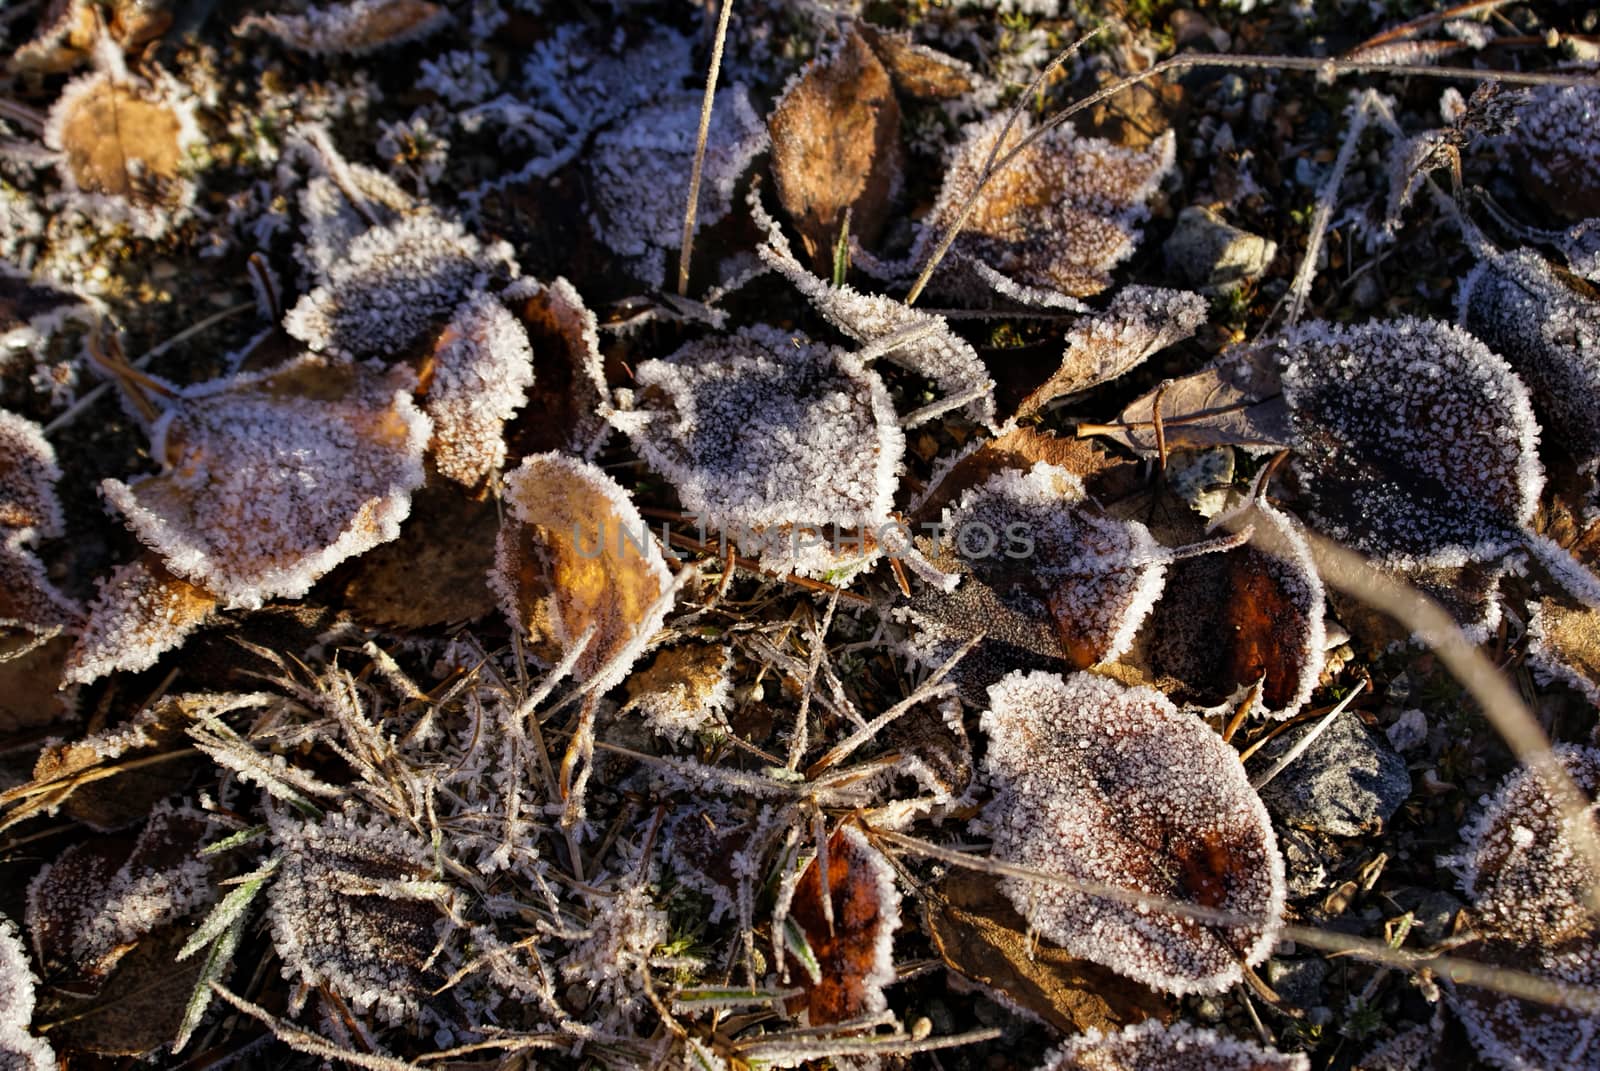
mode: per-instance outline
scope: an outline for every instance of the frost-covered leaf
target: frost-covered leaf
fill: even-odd
[[[63,688],[64,666],[73,640],[67,635],[59,635],[39,643],[34,635],[25,638],[26,651],[20,654],[11,649],[11,656],[0,660],[0,733],[14,733],[20,730],[34,729],[62,718],[73,710],[76,699],[75,690]]]
[[[47,1040],[30,1033],[30,1026],[35,1005],[35,989],[37,982],[16,926],[11,920],[0,915],[0,1065],[15,1071],[54,1071],[57,1065],[55,1054]]]
[[[313,157],[326,169],[337,169],[340,177],[337,183],[330,174],[313,174],[300,194],[300,208],[306,224],[302,242],[296,246],[297,261],[321,283],[328,283],[341,263],[348,259],[352,243],[369,229],[374,219],[382,226],[393,226],[401,217],[421,210],[415,199],[382,173],[366,166],[322,156],[329,151],[327,139],[315,135]],[[352,204],[352,196],[362,201],[360,205]]]
[[[153,666],[164,653],[177,647],[209,618],[219,604],[216,596],[169,571],[155,553],[149,553],[120,567],[100,583],[99,592],[87,611],[80,633],[66,664],[66,681],[85,684],[113,672],[135,672]]]
[[[1283,386],[1293,421],[1297,455],[1314,527],[1394,567],[1457,566],[1473,561],[1492,561],[1520,545],[1538,502],[1544,476],[1537,455],[1538,430],[1527,389],[1501,358],[1463,330],[1438,321],[1404,319],[1353,326],[1307,323],[1287,330],[1275,343],[1285,360]]]
[[[79,622],[82,611],[49,581],[43,565],[17,535],[2,535],[0,539],[0,661],[19,657]]]
[[[1551,599],[1545,599],[1536,607],[1528,624],[1527,661],[1542,680],[1558,680],[1580,691],[1593,704],[1600,708],[1600,610],[1563,605]]]
[[[284,860],[267,894],[274,946],[282,960],[285,976],[311,986],[326,985],[361,1014],[371,1011],[387,1022],[410,1021],[419,1013],[420,1000],[444,981],[431,963],[439,940],[437,926],[449,903],[444,887],[434,881],[434,853],[426,842],[411,832],[374,819],[365,822],[353,811],[331,813],[320,823],[281,818],[273,823],[272,837]]]
[[[597,685],[603,689],[626,675],[644,640],[660,628],[669,607],[662,602],[674,581],[652,536],[624,489],[595,465],[552,452],[528,458],[505,479],[506,518],[500,533],[491,581],[509,621],[539,648],[550,646],[564,655],[594,630],[574,666],[574,675],[584,682],[603,670],[608,676]]]
[[[79,295],[42,281],[36,281],[8,262],[0,259],[0,368],[4,367],[13,353],[30,350],[42,353],[51,338],[65,323],[75,320],[91,323],[95,315],[92,307]],[[3,414],[7,420],[12,419],[9,414]]]
[[[172,80],[164,76],[145,84],[120,71],[105,70],[85,75],[67,85],[51,109],[44,132],[45,145],[61,154],[59,168],[64,184],[85,199],[87,214],[94,218],[105,215],[130,220],[145,235],[158,236],[189,209],[196,191],[187,174],[190,151],[203,142],[195,116],[195,102]]]
[[[1166,1026],[1153,1020],[1107,1034],[1093,1028],[1048,1054],[1038,1071],[1179,1071],[1310,1071],[1310,1062],[1305,1054],[1283,1054],[1251,1041],[1244,1041],[1180,1021]]]
[[[988,875],[956,870],[934,890],[923,895],[927,930],[936,950],[948,967],[1069,1035],[1092,1029],[1113,1029],[1154,1017],[1166,1019],[1171,1013],[1166,1000],[1150,988],[1124,978],[1108,967],[1077,958],[1064,950],[1032,941],[1026,923]]]
[[[1191,375],[1167,381],[1125,406],[1115,425],[1081,425],[1078,434],[1105,436],[1143,455],[1157,454],[1158,444],[1154,423],[1158,400],[1166,446],[1200,448],[1231,444],[1250,450],[1272,450],[1292,445],[1293,435],[1277,372],[1258,347],[1240,347],[1227,353]]]
[[[116,968],[91,996],[54,988],[42,993],[38,1019],[54,1024],[50,1032],[52,1042],[64,1051],[87,1056],[150,1057],[153,1062],[163,1062],[152,1054],[170,1044],[181,1021],[187,1000],[194,987],[200,962],[174,963],[175,956],[187,936],[188,924],[180,922],[161,927],[139,943],[120,960]]]
[[[930,380],[952,398],[970,398],[965,407],[971,418],[993,428],[996,419],[992,379],[975,350],[952,330],[945,318],[913,308],[887,295],[865,294],[848,285],[834,286],[808,271],[793,255],[786,236],[761,208],[758,200],[752,200],[752,207],[769,240],[757,249],[764,262],[788,279],[829,323],[857,342],[870,343],[886,340],[900,333],[921,329],[928,334],[887,351],[881,358]]]
[[[207,817],[197,810],[158,804],[136,839],[123,836],[102,837],[73,844],[38,874],[28,888],[27,921],[40,962],[49,978],[97,987],[122,957],[147,935],[210,901],[214,895],[207,862],[196,854],[207,828]]]
[[[936,517],[961,494],[1007,469],[1028,471],[1041,462],[1065,469],[1096,489],[1096,498],[1102,497],[1097,487],[1107,480],[1115,480],[1135,467],[1137,463],[1113,461],[1097,444],[1059,437],[1028,426],[1009,427],[1001,436],[984,442],[940,463],[929,482],[931,488],[912,505],[911,516],[919,524]]]
[[[887,208],[901,180],[900,113],[887,72],[859,33],[849,30],[834,50],[811,62],[787,87],[767,121],[772,143],[772,170],[779,201],[802,236],[807,254],[816,268],[827,269],[847,211],[851,230],[870,246],[885,223]]]
[[[250,15],[234,29],[235,34],[263,33],[296,50],[315,55],[363,55],[380,49],[421,39],[443,28],[451,20],[448,10],[430,0],[350,0],[309,7],[300,15],[280,14]]]
[[[526,278],[517,280],[499,295],[527,331],[533,348],[534,380],[527,405],[508,433],[517,451],[523,455],[561,449],[587,457],[600,446],[607,427],[603,414],[609,397],[599,345],[597,320],[572,284],[560,277],[547,284]]]
[[[1510,154],[1530,190],[1539,200],[1571,218],[1600,217],[1600,137],[1595,119],[1600,115],[1600,86],[1592,82],[1583,85],[1538,87],[1532,90],[1517,111],[1517,123],[1511,134],[1512,148]]]
[[[660,95],[596,136],[587,164],[590,183],[592,222],[599,237],[639,280],[659,289],[666,279],[665,251],[679,246],[703,96],[699,91],[676,91]],[[722,219],[731,209],[734,187],[755,156],[767,147],[767,130],[753,110],[744,86],[732,85],[717,92],[706,146],[696,225],[704,229]]]
[[[163,462],[163,472],[127,483],[109,479],[102,484],[103,495],[174,574],[234,605],[259,605],[266,597],[296,597],[336,563],[394,537],[424,476],[421,457],[430,433],[429,421],[411,403],[412,373],[403,367],[382,371],[307,355],[269,372],[239,375],[186,388],[152,428],[152,455]]]
[[[637,368],[638,409],[612,414],[612,423],[628,434],[638,452],[673,484],[685,509],[740,542],[752,533],[764,533],[762,561],[773,569],[827,570],[832,559],[819,560],[804,539],[787,537],[798,525],[876,528],[888,521],[904,449],[904,438],[884,384],[850,354],[771,327],[758,326],[688,344],[665,359],[647,361]]]
[[[1146,652],[1154,670],[1182,682],[1174,699],[1214,707],[1263,682],[1258,708],[1273,718],[1291,718],[1310,697],[1321,675],[1325,658],[1324,590],[1299,527],[1290,517],[1262,502],[1240,518],[1251,524],[1272,527],[1282,546],[1294,548],[1294,557],[1269,554],[1248,545],[1179,562],[1169,567],[1166,588],[1151,617]]]
[[[668,939],[670,931],[668,916],[655,902],[648,886],[632,885],[615,896],[598,898],[586,936],[575,943],[561,970],[564,978],[588,991],[589,997],[607,1025],[618,1027],[637,1023],[650,1006],[640,983],[650,956]]]
[[[93,0],[51,0],[41,15],[33,37],[19,45],[8,62],[9,72],[35,72],[41,74],[58,74],[67,72],[86,60],[100,36],[102,22]]]
[[[1028,303],[1076,305],[1075,299],[1099,293],[1111,284],[1110,270],[1130,256],[1137,244],[1137,226],[1147,215],[1146,203],[1173,164],[1174,140],[1169,131],[1144,151],[1124,149],[1097,138],[1080,137],[1065,123],[1035,141],[984,187],[966,224],[934,279],[938,288],[979,297],[993,292]],[[972,126],[950,160],[938,199],[923,222],[912,260],[920,266],[961,212],[1007,122],[1003,113]],[[1033,129],[1026,113],[1012,126],[999,155],[1014,149]]]
[[[1462,324],[1502,356],[1530,389],[1544,427],[1585,466],[1600,462],[1600,412],[1592,401],[1600,389],[1600,304],[1582,283],[1567,282],[1539,256],[1528,249],[1484,258],[1461,283],[1457,306]]]
[[[893,935],[900,923],[900,897],[893,868],[868,842],[864,834],[854,826],[842,825],[828,838],[826,886],[819,859],[813,859],[800,878],[789,907],[790,916],[803,929],[820,969],[820,979],[813,979],[801,970],[792,970],[805,994],[797,1003],[811,1026],[848,1021],[886,1009],[883,987],[894,980]],[[823,896],[831,900],[831,908],[824,907]]]
[[[981,718],[990,743],[984,765],[996,795],[983,812],[997,858],[1049,873],[1122,887],[1261,920],[1247,925],[1211,925],[1151,908],[1146,910],[1052,885],[1006,878],[1001,887],[1040,934],[1076,955],[1105,964],[1138,981],[1175,993],[1218,992],[1241,979],[1241,963],[1258,964],[1271,952],[1285,893],[1283,864],[1267,812],[1252,788],[1236,753],[1198,719],[1180,712],[1159,692],[1080,672],[1067,678],[1037,672],[1012,675],[990,689],[991,708]]]
[[[970,65],[935,49],[915,43],[909,34],[861,23],[857,29],[891,76],[896,90],[917,100],[950,100],[971,93],[980,83],[979,77]]]
[[[415,629],[474,620],[495,609],[495,598],[487,582],[500,523],[494,501],[472,497],[458,485],[434,479],[413,495],[412,507],[395,540],[372,549],[356,561],[342,594],[352,615],[363,622],[397,629]]]
[[[502,427],[527,401],[527,391],[534,381],[533,355],[526,332],[515,316],[494,298],[480,293],[461,304],[435,344],[422,376],[423,409],[433,422],[434,434],[430,447],[435,464],[443,475],[468,487],[475,487],[499,471],[506,458]]]
[[[400,217],[394,224],[374,226],[350,241],[342,257],[329,266],[323,283],[302,297],[283,319],[285,330],[314,350],[348,358],[379,357],[388,360],[406,352],[438,321],[450,315],[468,295],[486,288],[492,279],[518,273],[509,246],[503,242],[482,243],[456,223],[426,210]]]
[[[1159,351],[1190,337],[1206,318],[1209,306],[1199,294],[1132,284],[1117,291],[1104,311],[1085,316],[1068,331],[1062,365],[1018,406],[1018,419],[1037,412],[1052,399],[1082,391],[1120,376]]]
[[[627,681],[628,701],[623,711],[637,711],[656,732],[670,738],[681,740],[701,731],[723,724],[726,709],[732,698],[732,648],[726,645],[687,643],[662,650],[647,668],[632,675]]]

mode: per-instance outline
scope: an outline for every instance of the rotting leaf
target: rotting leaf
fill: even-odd
[[[723,723],[724,713],[732,698],[731,678],[732,648],[726,645],[685,643],[660,651],[649,666],[631,676],[627,682],[628,700],[622,712],[637,711],[658,734],[680,740]]]
[[[607,387],[599,344],[597,320],[570,282],[560,277],[547,284],[526,278],[516,281],[499,296],[527,330],[533,352],[534,380],[523,414],[511,423],[507,434],[516,453],[524,455],[562,449],[589,458],[602,443],[607,427],[603,413],[609,408]]]
[[[398,539],[374,548],[355,562],[342,592],[350,612],[361,621],[389,628],[416,629],[474,620],[495,609],[495,598],[486,577],[494,562],[494,547],[499,521],[493,500],[472,498],[457,485],[434,480],[414,493],[411,511],[401,526]]]
[[[1114,425],[1080,425],[1077,434],[1104,436],[1144,455],[1157,454],[1159,446],[1154,422],[1158,398],[1164,439],[1168,447],[1202,448],[1231,445],[1257,451],[1281,449],[1292,444],[1293,434],[1278,375],[1269,357],[1255,346],[1232,350],[1193,374],[1165,382],[1127,405]]]
[[[820,968],[820,979],[813,979],[803,970],[791,968],[805,994],[798,1001],[810,1026],[849,1021],[886,1009],[883,987],[894,980],[893,934],[900,924],[900,899],[893,868],[869,843],[859,828],[844,824],[829,837],[827,886],[824,890],[820,860],[813,859],[801,876],[789,907],[790,917],[802,927]],[[823,897],[831,899],[831,912],[825,912]]]
[[[1268,554],[1248,545],[1175,563],[1168,570],[1165,592],[1150,617],[1145,653],[1155,671],[1182,682],[1173,698],[1210,707],[1231,702],[1260,681],[1262,686],[1256,709],[1278,719],[1292,717],[1309,698],[1321,674],[1325,657],[1324,590],[1298,525],[1288,516],[1261,501],[1247,512],[1248,523],[1273,526],[1280,544],[1295,549],[1294,557]]]
[[[247,16],[233,31],[239,36],[259,31],[294,49],[314,55],[363,55],[385,48],[422,39],[441,29],[450,22],[450,14],[445,8],[428,0],[349,0],[345,2],[310,7],[301,15],[272,14]]]
[[[189,635],[207,621],[219,605],[216,595],[170,572],[156,553],[148,552],[139,558],[116,568],[110,577],[101,581],[98,594],[89,608],[65,668],[67,682],[85,684],[113,672],[134,672],[154,666],[162,654],[180,646]]]
[[[36,423],[0,409],[0,528],[25,536],[50,538],[62,535],[65,527],[55,485],[62,478],[54,450]]]
[[[892,91],[889,74],[857,31],[848,31],[835,50],[813,61],[792,81],[767,120],[772,146],[772,169],[779,200],[801,234],[806,253],[817,270],[827,272],[841,225],[848,214],[853,232],[871,246],[886,221],[888,206],[901,181],[900,112]]]
[[[1110,270],[1131,255],[1137,243],[1136,226],[1147,216],[1146,202],[1173,164],[1175,142],[1170,130],[1144,151],[1126,150],[1099,139],[1080,137],[1065,123],[1039,137],[984,187],[966,224],[934,278],[936,288],[974,298],[998,294],[1029,304],[1078,306],[1077,299],[1099,293],[1111,284]],[[939,197],[924,221],[912,254],[912,261],[920,266],[961,212],[1006,124],[1003,113],[972,126],[950,162]],[[1012,125],[999,155],[1003,156],[1032,133],[1032,121],[1025,115]]]
[[[271,596],[297,597],[337,562],[396,537],[413,491],[424,482],[422,455],[432,428],[411,401],[412,373],[403,366],[384,371],[307,355],[268,372],[238,375],[186,388],[152,428],[152,455],[164,462],[161,473],[132,481],[104,480],[101,492],[139,538],[161,555],[169,571],[232,605],[255,606]]]
[[[597,466],[552,452],[528,458],[505,479],[506,518],[500,532],[491,583],[511,624],[529,637],[536,648],[568,653],[593,630],[573,669],[578,680],[587,681],[604,668],[609,676],[597,684],[602,690],[625,676],[634,659],[620,657],[632,649],[636,658],[644,640],[659,629],[669,608],[662,600],[674,581],[654,540],[625,491]]]
[[[1286,1054],[1184,1022],[1165,1024],[1152,1020],[1111,1033],[1094,1027],[1047,1055],[1038,1071],[1194,1071],[1310,1071],[1310,1061],[1304,1053]]]
[[[430,448],[436,467],[444,476],[470,488],[477,487],[500,470],[507,454],[501,429],[527,401],[527,392],[534,380],[533,356],[526,332],[516,317],[494,298],[480,293],[462,303],[435,344],[422,377],[423,408],[433,423],[434,433]]]
[[[990,689],[990,708],[980,722],[990,741],[984,767],[996,794],[983,813],[996,858],[1063,877],[1083,879],[1250,917],[1251,924],[1213,925],[1151,907],[1146,910],[1054,885],[1007,878],[1000,887],[1038,932],[1075,955],[1102,963],[1138,981],[1172,993],[1218,992],[1241,980],[1241,963],[1259,964],[1273,948],[1285,897],[1284,868],[1269,818],[1234,751],[1198,719],[1180,712],[1160,692],[1082,673],[1066,677],[1038,672],[1013,674]]]
[[[1167,1001],[1148,987],[1126,979],[1108,967],[1075,957],[1061,949],[1032,942],[1026,923],[989,877],[958,870],[924,897],[925,926],[935,949],[947,966],[1069,1035],[1092,1029],[1114,1029],[1150,1018],[1168,1019],[1173,1014]]]
[[[1585,466],[1600,464],[1600,413],[1591,401],[1600,391],[1600,305],[1587,285],[1557,273],[1544,259],[1528,249],[1485,257],[1461,283],[1457,306],[1461,323],[1503,357],[1530,389],[1544,427]]]
[[[1092,388],[1124,374],[1156,353],[1191,336],[1206,319],[1209,305],[1196,293],[1136,285],[1119,289],[1105,310],[1085,317],[1073,325],[1066,338],[1066,348],[1060,368],[1021,402],[1015,416],[1020,419],[1035,414],[1051,400]]]
[[[978,88],[980,81],[978,74],[969,64],[932,48],[914,42],[909,33],[876,27],[864,22],[857,24],[857,30],[890,75],[897,91],[918,100],[952,100],[963,96]]]

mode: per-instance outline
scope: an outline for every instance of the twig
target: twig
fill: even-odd
[[[695,223],[714,98],[731,12],[733,0],[723,0],[713,43],[713,47],[699,122],[695,155],[691,171],[681,242],[677,290],[679,295],[687,295]]]
[[[1342,699],[1329,710],[1327,714],[1271,767],[1263,774],[1252,780],[1251,784],[1258,792],[1289,766],[1299,759],[1366,687],[1367,681],[1363,679]]]

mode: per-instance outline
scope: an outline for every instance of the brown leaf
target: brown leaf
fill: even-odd
[[[0,535],[0,660],[18,657],[77,623],[81,617],[79,609],[48,580],[43,564],[23,545],[19,537]]]
[[[552,452],[527,458],[505,480],[506,517],[497,541],[496,564],[490,580],[513,627],[525,631],[535,646],[568,653],[592,627],[595,631],[574,666],[575,677],[584,681],[607,666],[611,684],[625,675],[633,659],[611,664],[627,650],[635,647],[660,627],[668,607],[659,604],[673,582],[659,549],[625,491],[597,466]]]
[[[918,524],[934,518],[963,492],[980,484],[1005,469],[1029,470],[1040,461],[1065,469],[1092,487],[1102,475],[1121,473],[1134,467],[1109,458],[1096,444],[1066,439],[1029,427],[1016,427],[987,442],[949,468],[942,478],[914,509],[912,517]]]
[[[1030,940],[1028,926],[990,877],[960,869],[924,897],[924,923],[935,949],[949,968],[990,989],[1068,1035],[1092,1029],[1109,1030],[1154,1017],[1166,1022],[1173,1017],[1169,1002],[1154,990],[1125,978],[1108,968],[1073,956],[1062,949]]]
[[[14,72],[36,72],[40,74],[58,74],[67,72],[86,60],[100,34],[96,7],[91,0],[52,0],[39,20],[34,37],[17,48],[9,63],[9,69]]]
[[[175,208],[184,202],[188,194],[182,175],[190,148],[200,139],[188,107],[156,89],[98,71],[68,84],[51,111],[45,133],[46,144],[63,153],[62,174],[71,188],[87,194],[108,196],[145,209]]]
[[[1289,417],[1276,374],[1265,354],[1248,349],[1231,352],[1191,375],[1166,382],[1127,405],[1114,425],[1080,425],[1078,436],[1095,435],[1106,437],[1142,454],[1155,454],[1158,448],[1153,419],[1158,395],[1166,445],[1199,448],[1226,445],[1260,448],[1285,447],[1293,443]]]
[[[895,979],[891,939],[900,922],[899,901],[893,870],[855,826],[841,826],[828,838],[828,885],[824,892],[820,860],[813,860],[799,879],[790,907],[790,917],[802,927],[820,968],[820,980],[814,980],[803,970],[792,969],[805,993],[799,1004],[811,1026],[847,1021],[883,1010],[887,1005],[881,988]],[[831,899],[831,927],[822,902],[824,894]]]
[[[302,15],[250,15],[233,30],[240,35],[260,31],[295,49],[315,55],[347,54],[362,55],[388,47],[420,39],[438,31],[451,20],[448,11],[429,0],[351,0],[320,7],[311,7]]]
[[[659,652],[649,667],[632,675],[627,682],[628,701],[623,711],[638,711],[651,726],[664,735],[681,737],[721,722],[722,713],[732,698],[729,672],[732,661],[732,649],[725,645],[685,643]]]
[[[964,62],[934,49],[915,43],[908,32],[894,31],[859,22],[857,30],[889,73],[897,91],[919,100],[949,100],[965,95],[977,87],[979,79],[972,67]]]
[[[494,542],[500,523],[493,501],[473,498],[457,485],[436,479],[414,494],[412,509],[395,541],[377,547],[353,563],[351,576],[343,591],[350,613],[365,622],[391,628],[416,629],[477,619],[492,610],[496,602],[485,578],[494,561]]]
[[[1528,661],[1542,674],[1563,682],[1582,692],[1593,705],[1600,706],[1600,610],[1586,607],[1571,607],[1549,598],[1540,601],[1529,624]]]
[[[73,709],[69,696],[61,690],[67,654],[73,643],[68,636],[56,636],[22,654],[0,660],[0,735],[44,726],[68,714]]]
[[[195,927],[183,923],[167,926],[140,943],[125,956],[105,983],[87,1000],[56,992],[43,996],[35,1020],[47,1028],[47,1036],[59,1051],[74,1051],[109,1056],[142,1056],[171,1043],[182,1021],[188,1001],[206,959],[198,955],[180,963],[175,958]]]
[[[589,456],[607,425],[599,412],[609,395],[599,345],[597,321],[576,290],[564,277],[547,284],[530,279],[518,280],[499,295],[527,330],[533,350],[534,378],[523,413],[506,428],[512,459],[552,450],[565,450]]]
[[[170,572],[156,553],[148,552],[136,560],[117,568],[101,586],[66,665],[66,681],[85,684],[113,672],[135,672],[153,666],[162,654],[181,645],[186,638],[208,620],[219,605],[216,595]]]
[[[849,209],[852,231],[871,245],[885,222],[887,205],[900,181],[899,108],[893,96],[888,73],[858,33],[850,31],[835,54],[812,62],[778,102],[768,122],[773,148],[772,168],[779,199],[798,229],[813,263],[827,275],[844,213]]]

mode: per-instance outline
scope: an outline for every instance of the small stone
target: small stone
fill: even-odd
[[[1277,994],[1296,1007],[1305,1008],[1319,1003],[1323,993],[1323,987],[1328,971],[1328,964],[1324,959],[1314,957],[1288,960],[1274,959],[1267,964],[1267,982]]]
[[[1179,215],[1176,227],[1164,248],[1169,267],[1181,278],[1209,294],[1219,293],[1261,276],[1276,255],[1277,243],[1228,224],[1212,209],[1202,206],[1189,206]]]
[[[1286,887],[1288,898],[1298,900],[1316,894],[1324,888],[1328,879],[1328,870],[1324,859],[1312,837],[1298,830],[1279,827],[1277,831],[1280,850],[1284,856],[1286,871]]]
[[[1392,747],[1398,752],[1405,752],[1421,746],[1426,742],[1429,727],[1425,713],[1418,709],[1412,708],[1403,712],[1396,721],[1386,729],[1386,735]]]
[[[1333,836],[1356,836],[1380,830],[1410,794],[1411,782],[1405,761],[1384,740],[1367,729],[1353,712],[1345,711],[1334,721],[1305,752],[1260,791],[1263,801],[1276,818],[1289,825]],[[1258,761],[1264,769],[1271,766],[1314,727],[1308,724],[1285,733],[1262,751]]]

